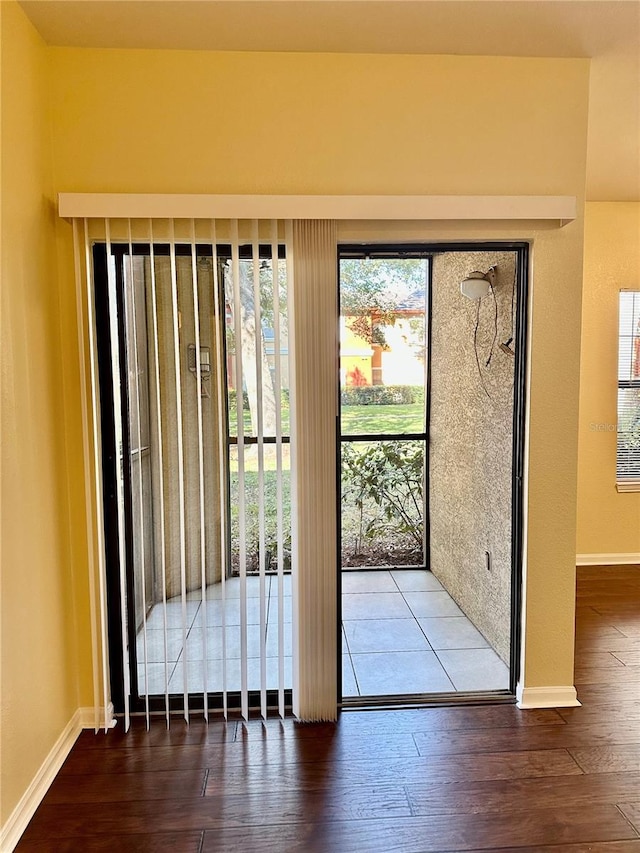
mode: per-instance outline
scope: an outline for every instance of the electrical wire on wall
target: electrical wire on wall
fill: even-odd
[[[493,281],[489,281],[490,291],[493,298],[494,308],[494,333],[488,357],[484,366],[489,367],[493,356],[495,344],[498,336],[498,305],[494,287]]]
[[[477,302],[476,316],[473,339],[475,359],[482,389],[488,398],[492,399],[491,395],[487,389],[482,371],[478,346],[478,335],[480,323],[480,314],[482,298],[492,294],[494,302],[494,333],[488,357],[485,364],[487,368],[490,364],[498,332],[498,306],[494,286],[496,267],[494,264],[487,272],[475,271],[470,273],[461,283],[461,294]]]
[[[479,297],[477,300],[476,316],[473,341],[474,341],[474,351],[477,368],[481,385],[486,395],[490,399],[492,399],[485,384],[480,362],[478,347],[478,334],[480,322],[480,314],[481,300]]]

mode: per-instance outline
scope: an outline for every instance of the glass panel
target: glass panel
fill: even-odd
[[[617,475],[619,479],[640,479],[640,388],[620,388],[618,392],[618,424],[617,447]]]
[[[125,258],[124,269],[127,363],[128,373],[130,470],[132,487],[133,559],[133,572],[135,599],[135,620],[137,630],[153,605],[155,589],[153,526],[152,477],[150,443],[149,380],[147,345],[148,339],[146,316],[146,291],[143,260],[135,257],[132,265],[129,258]]]
[[[620,381],[627,381],[631,379],[633,375],[633,360],[634,340],[631,336],[619,337],[618,379]]]
[[[619,336],[630,336],[637,332],[640,321],[640,292],[628,291],[620,291],[619,314]]]
[[[288,358],[288,331],[286,311],[287,291],[285,262],[278,263],[278,291],[280,346],[281,389],[276,389],[275,374],[275,331],[273,265],[270,256],[259,259],[260,281],[260,332],[262,336],[262,403],[263,433],[266,438],[276,436],[276,407],[280,405],[282,420],[282,435],[289,435]],[[258,413],[256,363],[256,306],[254,296],[254,261],[250,258],[241,258],[239,262],[239,289],[240,293],[243,403],[243,423],[245,435],[255,437],[257,433]],[[237,405],[235,308],[233,260],[221,261],[221,278],[224,282],[225,301],[229,435],[237,437]],[[268,247],[261,247],[261,255],[271,254]]]
[[[397,440],[396,441],[354,442],[344,441],[342,445],[342,567],[375,566],[408,566],[424,564],[423,541],[424,441]]]
[[[619,329],[618,380],[621,384],[618,390],[617,421],[617,480],[640,480],[640,292],[624,291],[620,293],[619,312]]]
[[[424,259],[340,259],[340,374],[342,435],[425,432],[425,409],[424,398],[427,332],[426,309],[428,278],[428,261]]]
[[[250,445],[244,450],[245,472],[245,537],[247,552],[247,574],[259,574],[258,471],[257,445]],[[277,475],[276,446],[272,444],[264,446],[264,489],[266,540],[265,571],[276,572],[278,563],[277,498]],[[238,507],[239,503],[238,478],[238,446],[231,446],[229,453],[231,528],[231,570],[233,575],[239,575],[239,553],[240,529]],[[291,496],[290,445],[282,445],[283,555],[284,571],[288,573],[291,569]]]

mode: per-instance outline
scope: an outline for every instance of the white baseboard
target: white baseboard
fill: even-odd
[[[74,714],[45,759],[20,800],[0,832],[0,852],[5,853],[11,853],[14,849],[73,746],[82,729],[80,708]]]
[[[603,553],[599,554],[576,554],[576,566],[582,566],[615,565],[640,565],[640,553]]]
[[[45,759],[23,795],[5,824],[0,830],[0,853],[11,853],[18,843],[28,824],[47,792],[83,729],[94,729],[96,722],[96,715],[93,707],[82,707],[77,709]],[[107,728],[113,728],[116,723],[113,713],[113,704],[107,705]],[[99,729],[105,727],[104,709],[100,709],[98,716]]]
[[[574,686],[524,687],[519,684],[516,691],[517,707],[521,709],[571,707],[581,706]]]

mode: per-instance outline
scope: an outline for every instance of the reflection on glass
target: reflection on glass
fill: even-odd
[[[342,567],[373,566],[399,566],[423,565],[423,527],[424,441],[342,442]]]

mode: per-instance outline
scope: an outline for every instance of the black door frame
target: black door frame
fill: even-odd
[[[340,320],[340,261],[341,257],[412,258],[429,258],[427,306],[427,363],[425,393],[426,430],[427,442],[430,429],[431,403],[432,281],[433,257],[438,254],[460,252],[514,252],[516,256],[516,309],[514,339],[515,348],[512,444],[511,509],[511,577],[509,689],[505,691],[446,694],[419,694],[407,696],[382,696],[373,701],[368,697],[361,702],[350,696],[345,704],[342,694],[342,602],[341,527],[338,523],[337,552],[337,661],[339,706],[344,709],[375,705],[396,706],[434,704],[515,702],[520,670],[524,521],[524,477],[527,393],[529,273],[529,243],[525,241],[507,241],[395,242],[374,241],[359,243],[339,243],[337,251],[337,324]],[[341,450],[340,385],[337,381],[336,454],[336,481],[337,519],[340,519],[341,489]],[[425,568],[430,566],[429,475],[429,454],[425,453],[425,527],[426,531]],[[336,363],[339,364],[339,339]]]
[[[106,579],[107,619],[111,697],[116,714],[123,714],[125,709],[122,627],[122,592],[120,574],[120,536],[118,506],[118,473],[121,452],[123,459],[130,459],[129,417],[130,409],[128,393],[125,303],[124,298],[124,259],[130,254],[149,257],[151,244],[111,242],[109,247],[115,266],[115,273],[122,426],[122,449],[116,446],[113,369],[107,247],[104,242],[95,242],[92,251],[101,427]],[[134,601],[133,557],[133,515],[131,473],[128,464],[122,464],[124,487],[124,525],[126,601]],[[137,647],[134,615],[129,607],[126,630],[129,653],[130,683],[130,713],[140,713],[146,711],[147,699],[139,691],[137,672]],[[151,713],[164,713],[166,709],[164,693],[148,696],[148,708]],[[208,709],[212,714],[223,710],[222,693],[208,693]],[[169,694],[170,712],[183,713],[185,697],[181,694]],[[241,710],[241,693],[229,691],[227,695],[227,708],[233,713]],[[189,694],[189,709],[195,711],[205,708],[202,692]],[[212,245],[198,243],[195,247],[197,256],[213,257]],[[260,708],[260,690],[249,691],[249,710]],[[169,244],[153,243],[154,256],[170,256]],[[175,244],[175,255],[190,256],[193,248],[190,243]],[[267,706],[278,708],[278,690],[267,690]],[[223,243],[216,246],[217,258],[231,257],[231,247]],[[271,245],[260,244],[260,259],[271,258]],[[240,246],[240,259],[251,258],[252,245]],[[226,452],[238,439],[229,435],[227,417]],[[285,693],[285,708],[292,707],[292,692],[289,688]],[[224,292],[221,287],[219,313],[224,318]],[[285,259],[285,247],[279,243],[279,258]],[[226,365],[226,340],[223,334],[223,360]]]

